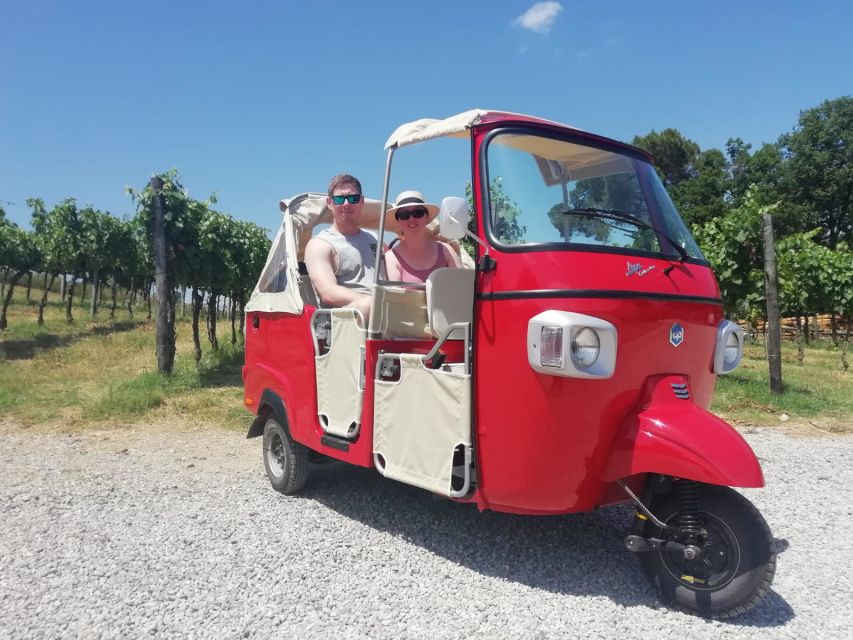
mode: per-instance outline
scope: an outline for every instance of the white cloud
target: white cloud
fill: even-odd
[[[546,34],[550,31],[557,16],[562,10],[562,5],[558,2],[550,1],[548,2],[538,2],[534,4],[525,12],[514,20],[512,23],[533,32]]]
[[[519,55],[522,55],[527,53],[530,49],[528,46],[520,46],[518,50]]]

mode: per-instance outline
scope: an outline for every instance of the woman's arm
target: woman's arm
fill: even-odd
[[[384,257],[387,279],[390,281],[398,281],[402,280],[402,275],[399,263],[393,250],[389,250],[384,253]]]
[[[445,243],[444,242],[440,242],[445,254],[447,264],[451,267],[461,268],[462,266],[461,260],[454,250]]]

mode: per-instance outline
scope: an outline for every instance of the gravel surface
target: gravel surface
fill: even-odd
[[[780,552],[774,587],[757,609],[733,623],[709,622],[663,608],[621,542],[631,515],[625,507],[572,516],[539,518],[485,513],[382,478],[375,472],[339,464],[317,467],[300,497],[284,497],[272,491],[263,473],[260,439],[246,441],[241,434],[171,427],[62,434],[35,433],[0,423],[0,638],[240,638],[244,637],[437,638],[727,638],[850,638],[852,629],[853,509],[853,436],[796,437],[765,429],[746,435],[763,463],[769,488],[747,492],[771,524]]]

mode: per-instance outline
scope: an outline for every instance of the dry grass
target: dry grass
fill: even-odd
[[[141,421],[166,421],[178,418],[186,424],[211,425],[238,430],[246,429],[250,417],[242,405],[242,384],[240,373],[243,357],[241,345],[230,346],[230,324],[223,322],[219,325],[220,350],[215,354],[202,336],[204,356],[197,365],[192,356],[191,328],[187,320],[178,323],[176,369],[171,377],[156,374],[153,322],[145,321],[146,310],[137,310],[134,319],[121,309],[116,320],[88,321],[88,306],[75,308],[75,323],[67,324],[57,301],[48,306],[45,326],[37,327],[35,302],[28,304],[25,300],[10,307],[9,328],[0,334],[0,416],[31,426],[78,428],[98,427]],[[719,379],[712,410],[739,425],[780,425],[787,415],[786,427],[797,425],[825,432],[853,432],[853,371],[842,371],[839,348],[826,341],[807,347],[803,365],[797,362],[796,344],[783,344],[783,375],[786,385],[784,395],[774,396],[769,392],[767,367],[762,344],[749,345],[739,370]],[[24,298],[21,289],[15,299]]]
[[[25,301],[10,308],[8,329],[0,335],[0,416],[31,426],[74,428],[106,426],[137,420],[143,416],[158,419],[168,416],[179,416],[188,421],[236,429],[245,429],[249,416],[242,407],[242,384],[240,378],[243,348],[230,346],[230,323],[221,323],[218,334],[221,346],[218,353],[213,353],[203,336],[203,360],[196,364],[192,355],[191,327],[187,321],[179,322],[175,373],[169,378],[156,373],[154,323],[146,320],[146,309],[136,310],[134,319],[129,318],[126,310],[118,311],[116,320],[88,321],[88,308],[74,308],[75,322],[69,325],[65,322],[63,309],[56,302],[47,307],[44,327],[35,324],[36,306]]]
[[[789,342],[783,343],[782,358],[783,395],[776,396],[770,393],[768,367],[763,344],[748,345],[741,366],[730,375],[719,377],[712,409],[734,423],[761,425],[775,425],[786,422],[810,426],[829,432],[853,432],[853,370],[843,371],[840,349],[827,339],[806,347],[802,365],[798,361],[796,344]]]

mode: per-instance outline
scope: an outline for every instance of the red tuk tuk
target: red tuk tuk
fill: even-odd
[[[303,487],[312,459],[326,457],[377,470],[382,475],[484,509],[532,515],[576,513],[631,500],[637,512],[625,541],[666,603],[711,618],[726,619],[750,610],[769,589],[776,563],[773,539],[763,516],[735,487],[763,487],[763,473],[751,448],[731,426],[708,411],[717,374],[732,372],[742,357],[743,331],[724,317],[718,286],[709,266],[674,207],[645,152],[619,142],[550,121],[512,113],[472,110],[444,120],[420,120],[400,126],[389,139],[382,201],[366,201],[361,225],[382,235],[396,231],[385,220],[392,161],[398,149],[447,136],[470,139],[472,226],[468,198],[445,197],[438,217],[441,235],[450,241],[471,237],[474,252],[468,268],[442,268],[432,273],[423,288],[382,280],[379,252],[368,325],[353,308],[322,308],[300,261],[315,226],[332,221],[323,194],[303,194],[282,202],[283,221],[247,310],[245,405],[256,416],[247,437],[263,436],[263,459],[272,487],[287,494]]]

